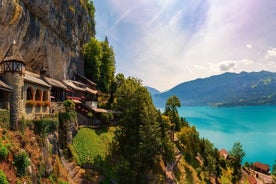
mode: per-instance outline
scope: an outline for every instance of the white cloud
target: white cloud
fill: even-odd
[[[276,57],[276,48],[271,48],[273,49],[268,50],[265,57],[267,58],[272,57]]]
[[[246,47],[250,49],[252,48],[252,45],[251,44],[247,44]]]
[[[275,17],[276,7],[276,1],[270,0],[265,2],[256,0],[252,1],[200,0],[201,1],[187,0],[142,0],[138,1],[126,0],[103,0],[94,2],[97,4],[104,2],[110,6],[104,6],[102,13],[106,13],[111,8],[113,17],[109,27],[106,25],[102,28],[103,32],[109,31],[109,40],[115,51],[117,72],[122,72],[128,75],[140,78],[144,81],[145,85],[155,87],[161,90],[167,89],[179,83],[200,77],[204,77],[229,71],[234,72],[268,70],[276,70],[275,62],[264,59],[276,57],[276,47],[267,51],[263,48],[270,48],[276,38],[276,36],[273,31],[276,25]],[[104,23],[97,21],[97,26]],[[104,16],[98,15],[100,18]],[[257,25],[259,29],[255,29]]]
[[[224,63],[219,66],[220,70],[223,71],[228,71],[235,67],[235,63],[234,62],[230,62],[228,63]]]

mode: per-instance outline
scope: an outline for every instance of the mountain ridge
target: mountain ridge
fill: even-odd
[[[253,105],[276,104],[276,73],[267,71],[261,71],[259,72],[248,72],[232,73],[228,72],[218,75],[211,76],[206,78],[200,78],[179,84],[167,91],[163,93],[152,95],[154,103],[158,108],[164,106],[167,98],[175,94],[180,100],[183,105],[196,106],[200,105],[217,106],[228,106]]]

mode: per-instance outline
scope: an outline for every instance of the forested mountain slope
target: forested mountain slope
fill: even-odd
[[[180,100],[183,105],[212,105],[216,106],[223,105],[253,105],[272,104],[276,104],[276,72],[260,71],[262,72],[242,72],[238,74],[234,73],[226,73],[202,79],[198,79],[191,81],[182,83],[178,85],[166,92],[160,94],[156,94],[152,96],[156,106],[160,107],[164,104],[166,99],[172,95],[176,95]]]

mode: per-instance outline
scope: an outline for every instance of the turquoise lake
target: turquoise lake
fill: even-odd
[[[201,137],[209,139],[219,150],[223,148],[229,151],[232,147],[234,142],[239,142],[241,143],[246,154],[242,162],[255,162],[257,161],[268,164],[271,166],[274,164],[274,160],[276,160],[276,106],[255,106],[233,107],[217,107],[201,106],[199,107],[182,107],[178,109],[179,115],[185,118],[190,124],[195,126],[199,132]]]

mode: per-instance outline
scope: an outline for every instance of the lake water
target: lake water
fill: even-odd
[[[179,115],[186,118],[190,125],[195,125],[200,134],[200,136],[209,139],[219,150],[223,148],[229,151],[232,147],[234,142],[239,142],[241,143],[246,154],[242,162],[249,162],[249,163],[258,161],[267,164],[272,165],[276,159],[276,106],[256,106],[234,107],[215,107],[201,106],[199,107],[182,107],[178,109]]]

